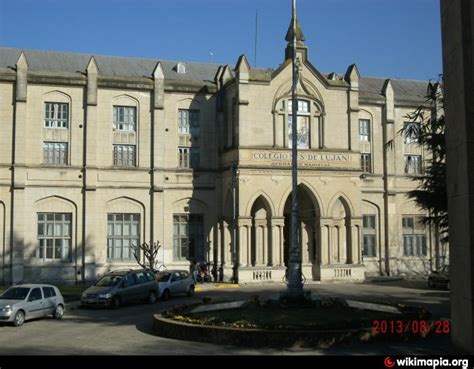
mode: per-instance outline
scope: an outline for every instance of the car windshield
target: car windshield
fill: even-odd
[[[156,277],[157,281],[160,282],[165,282],[169,280],[170,274],[171,273],[158,273]]]
[[[0,299],[24,300],[27,296],[30,290],[30,288],[20,287],[15,287],[9,289],[3,293],[0,297]]]
[[[103,277],[100,280],[95,283],[95,286],[108,287],[116,286],[122,281],[123,277],[118,275],[107,275]]]

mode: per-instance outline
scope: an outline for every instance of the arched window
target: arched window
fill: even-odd
[[[324,114],[322,106],[320,102],[310,97],[302,97],[297,100],[297,147],[301,149],[314,149],[323,147],[323,127],[322,118]],[[275,127],[275,146],[292,148],[292,101],[290,97],[285,97],[277,102],[275,111],[276,115],[275,118],[277,123]]]
[[[306,100],[297,100],[298,105],[297,108],[297,148],[310,148],[310,102]],[[288,147],[292,147],[292,100],[287,100],[288,126]]]

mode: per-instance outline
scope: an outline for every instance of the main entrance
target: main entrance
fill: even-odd
[[[300,248],[302,264],[309,266],[313,264],[317,264],[319,259],[318,257],[320,246],[320,238],[319,234],[320,224],[320,212],[319,205],[316,201],[310,194],[309,189],[303,185],[298,185],[298,199],[300,219],[300,228],[299,232],[300,242]],[[286,201],[284,209],[284,264],[288,267],[289,252],[291,244],[291,210],[292,196],[291,192]],[[305,275],[306,278],[311,278],[313,276]]]

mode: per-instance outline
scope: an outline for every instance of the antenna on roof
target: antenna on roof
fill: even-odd
[[[254,66],[256,69],[257,65],[257,53],[258,29],[258,9],[256,9],[255,26],[255,34],[254,51]]]

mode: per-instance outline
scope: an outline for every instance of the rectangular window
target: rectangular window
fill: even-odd
[[[36,254],[36,257],[42,260],[57,260],[70,261],[71,255],[71,219],[72,217],[70,213],[37,213],[37,232],[38,246]]]
[[[178,163],[180,168],[198,168],[200,165],[200,149],[197,147],[178,147]]]
[[[360,141],[370,142],[370,120],[364,119],[360,119],[359,122],[359,133]]]
[[[422,173],[421,160],[421,156],[419,155],[405,155],[405,173],[408,174],[420,174]]]
[[[136,107],[118,106],[113,106],[113,126],[114,130],[132,132],[136,131]]]
[[[173,240],[174,260],[193,260],[198,259],[199,262],[204,256],[204,243],[203,220],[203,216],[196,214],[184,214],[186,215],[175,214],[173,217]]]
[[[404,256],[427,256],[426,235],[425,226],[423,223],[423,216],[411,216],[403,216],[402,221],[404,253]]]
[[[367,153],[363,153],[365,154],[361,154],[361,168],[362,172],[368,173],[371,172],[371,154]]]
[[[199,136],[200,131],[199,118],[199,110],[186,110],[180,109],[178,112],[178,130],[179,134],[190,134],[193,136]]]
[[[297,148],[309,148],[309,137],[310,133],[309,122],[309,116],[297,116]],[[288,147],[292,148],[292,116],[288,114]]]
[[[363,215],[363,246],[364,256],[369,257],[376,257],[376,215]]]
[[[113,166],[131,167],[136,166],[136,145],[113,145]]]
[[[140,214],[118,213],[112,213],[107,215],[107,258],[114,260],[130,260],[134,257],[132,246],[138,246],[140,243]]]
[[[45,111],[44,128],[60,128],[67,129],[68,127],[69,109],[69,105],[66,103],[61,103],[45,102]]]
[[[404,122],[404,128],[405,132],[404,139],[405,144],[415,144],[419,143],[419,137],[421,128],[421,124],[416,122]]]
[[[68,165],[68,143],[52,142],[44,142],[43,147],[43,164],[52,165]]]

